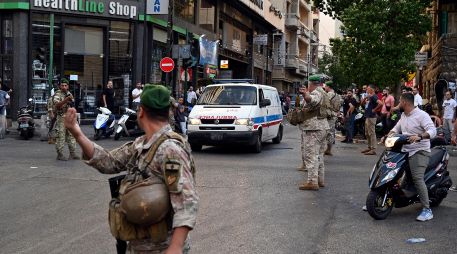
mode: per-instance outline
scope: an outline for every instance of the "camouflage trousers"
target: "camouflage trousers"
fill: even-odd
[[[302,145],[302,156],[304,159],[304,165],[308,172],[308,177],[307,181],[316,184],[319,182],[324,182],[325,169],[324,162],[324,154],[327,147],[326,136],[327,138],[327,130],[320,130],[306,131],[302,131],[303,142]]]
[[[336,119],[332,118],[333,119],[329,119],[328,122],[330,129],[327,134],[326,140],[328,145],[332,145],[335,144],[335,140],[336,128],[335,130]]]
[[[55,122],[56,142],[56,150],[58,154],[62,154],[64,149],[65,143],[67,143],[69,148],[70,154],[75,154],[76,148],[76,142],[74,138],[70,132],[64,127],[64,120],[63,116],[57,116],[56,123]]]

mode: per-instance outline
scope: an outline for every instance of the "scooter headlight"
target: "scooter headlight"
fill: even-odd
[[[253,124],[253,122],[249,119],[236,119],[235,122],[236,125],[243,125],[252,126]]]
[[[388,137],[385,142],[385,146],[388,148],[390,148],[394,147],[395,143],[399,138],[400,137]]]
[[[399,170],[399,168],[395,169],[389,172],[382,180],[382,182],[387,182],[393,179],[397,174]]]
[[[190,125],[201,125],[201,120],[199,119],[193,118],[189,118],[188,123]]]

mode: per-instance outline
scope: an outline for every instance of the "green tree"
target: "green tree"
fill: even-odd
[[[344,70],[341,65],[337,56],[331,53],[325,52],[319,59],[319,73],[323,73],[331,77],[335,85],[335,90],[344,90],[351,86],[351,79]]]
[[[427,32],[431,29],[431,20],[425,9],[430,6],[431,0],[318,0],[314,3],[323,12],[342,21],[344,37],[343,39],[336,39],[332,41],[332,53],[336,58],[344,75],[352,82],[358,84],[374,83],[381,86],[396,85],[405,77],[407,72],[415,70],[414,61],[415,52],[420,48]]]

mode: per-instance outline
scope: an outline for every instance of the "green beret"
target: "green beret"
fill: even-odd
[[[325,82],[325,85],[328,86],[332,87],[334,83],[332,82],[334,81],[329,81]]]
[[[69,84],[69,82],[66,78],[62,78],[64,79],[61,79],[60,84],[67,83],[65,84]]]
[[[170,106],[170,91],[165,87],[161,85],[154,85],[146,84],[141,95],[141,104],[151,109],[164,109]]]
[[[308,80],[311,82],[319,82],[321,81],[321,77],[318,75],[313,75],[309,76]]]

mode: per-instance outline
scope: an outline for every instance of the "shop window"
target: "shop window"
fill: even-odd
[[[182,19],[191,23],[195,23],[195,0],[175,0],[174,3],[174,12],[176,16]]]
[[[108,78],[113,81],[113,85],[115,90],[115,105],[117,109],[121,106],[129,107],[129,98],[130,90],[132,87],[132,71],[133,43],[134,25],[133,23],[117,21],[111,21],[109,31],[109,57]]]
[[[215,2],[212,0],[201,0],[199,12],[199,19],[200,27],[210,31],[214,31],[215,27],[216,7]]]

